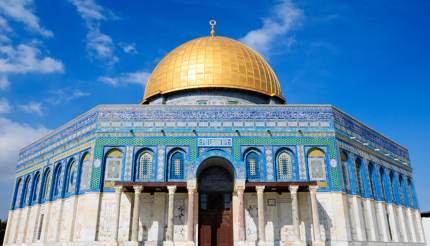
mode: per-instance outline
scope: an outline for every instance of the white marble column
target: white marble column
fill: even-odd
[[[314,185],[310,186],[309,187],[311,204],[312,217],[314,233],[314,238],[315,244],[319,245],[320,244],[322,243],[321,240],[320,226],[319,219],[318,204],[316,196],[316,193],[318,186]]]
[[[414,211],[416,224],[417,232],[417,241],[421,243],[424,243],[425,241],[425,237],[423,228],[421,215],[419,210],[417,209]],[[430,240],[429,238],[428,240]]]
[[[396,217],[395,214],[393,205],[390,202],[387,206],[389,220],[390,230],[391,228],[392,240],[394,242],[399,242],[399,238],[396,221],[395,218]]]
[[[364,222],[363,218],[362,207],[360,198],[356,195],[354,195],[351,197],[352,201],[352,207],[355,224],[357,239],[360,241],[366,241],[366,239],[364,229]]]
[[[73,208],[72,214],[72,218],[70,228],[68,234],[68,241],[71,242],[73,241],[75,229],[76,216],[77,210],[78,199],[78,195],[75,195],[72,197],[73,201],[73,205],[72,210]]]
[[[375,222],[375,218],[372,211],[373,211],[372,206],[373,208],[372,200],[370,199],[365,199],[364,202],[367,219],[368,224],[369,228],[369,232],[368,239],[370,241],[377,241],[376,228]]]
[[[140,203],[141,193],[143,189],[143,187],[141,186],[133,186],[134,190],[134,201],[132,219],[132,226],[131,241],[136,243],[138,242],[139,226],[140,207]]]
[[[24,212],[25,220],[24,229],[23,231],[22,242],[25,243],[27,242],[27,237],[28,223],[30,215],[30,210],[31,212],[32,207],[28,206],[25,209],[25,214]]]
[[[379,227],[380,241],[387,242],[389,241],[389,235],[388,224],[386,216],[387,212],[386,213],[384,202],[380,201],[376,201],[377,220],[379,223]]]
[[[9,210],[7,220],[6,229],[4,239],[4,243],[10,243],[9,236],[11,229],[13,218],[14,211],[13,210]]]
[[[190,185],[187,186],[188,192],[188,203],[187,222],[187,241],[195,243],[194,242],[194,200],[196,188],[195,186],[188,186]]]
[[[61,226],[63,219],[62,221],[63,216],[64,204],[64,200],[61,196],[59,199],[60,205],[60,209],[59,213],[57,217],[56,227],[55,242],[59,242],[60,240],[60,236],[61,230],[62,224]]]
[[[123,192],[123,187],[119,186],[118,186],[116,187],[115,188],[115,205],[114,224],[113,237],[113,241],[118,241],[118,233],[119,229],[120,213],[121,203],[121,199]]]
[[[173,241],[174,231],[174,220],[173,222],[174,216],[174,195],[176,190],[176,186],[167,186],[168,192],[168,222],[166,236],[166,241]]]
[[[52,202],[50,201],[46,203],[44,204],[46,204],[45,211],[46,211],[44,217],[45,217],[44,222],[42,233],[43,235],[43,240],[41,236],[41,241],[46,242],[47,242],[48,236],[48,230],[51,218],[51,212]]]
[[[299,213],[298,208],[299,210],[297,193],[299,186],[295,185],[290,185],[289,188],[290,194],[291,192],[292,208],[292,218],[294,233],[295,241],[299,241],[300,239],[299,217]]]
[[[258,207],[258,239],[259,243],[264,243],[265,241],[265,216],[264,197],[264,192],[265,186],[256,186]]]
[[[245,241],[245,224],[244,205],[244,193],[245,187],[240,185],[237,185],[235,188],[237,196],[238,206],[237,205],[238,209],[238,241],[241,242]]]
[[[403,211],[403,206],[399,205],[401,206],[397,206],[397,210],[398,220],[402,237],[402,241],[405,242],[409,242],[407,230],[406,231],[405,219]]]
[[[412,209],[410,208],[406,208],[406,213],[408,224],[409,229],[410,233],[410,241],[413,242],[417,242],[416,231],[415,223],[414,222],[412,213]]]
[[[17,243],[18,235],[19,231],[19,227],[21,218],[22,208],[17,208],[19,209],[15,209],[15,213],[17,213],[17,220],[14,222],[16,223],[15,226],[14,234],[12,242],[15,243]]]

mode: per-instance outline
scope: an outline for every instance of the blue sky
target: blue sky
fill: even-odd
[[[403,145],[409,148],[420,205],[423,210],[430,210],[430,197],[426,188],[430,186],[428,152],[430,106],[428,95],[430,88],[430,33],[427,28],[430,23],[430,2],[426,1],[371,0],[355,1],[292,0],[266,1],[203,1],[197,0],[175,1],[25,0],[0,0],[0,218],[5,218],[14,180],[14,171],[19,147],[74,118],[98,104],[137,103],[142,99],[145,80],[158,61],[171,49],[188,40],[209,34],[208,20],[217,19],[216,34],[242,40],[261,52],[269,61],[281,81],[283,92],[290,104],[332,104]]]

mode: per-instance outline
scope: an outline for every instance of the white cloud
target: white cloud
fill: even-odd
[[[64,71],[64,67],[62,62],[51,57],[46,56],[42,57],[40,49],[33,44],[20,44],[15,47],[8,45],[0,46],[0,74],[13,73],[51,73],[62,72]]]
[[[29,113],[33,113],[39,115],[43,115],[42,104],[41,102],[32,101],[27,104],[18,105],[18,108],[23,111]]]
[[[85,22],[88,31],[87,34],[87,49],[89,53],[91,59],[95,59],[104,61],[111,65],[115,64],[119,59],[114,55],[115,47],[111,37],[109,35],[105,34],[100,31],[100,23],[107,20],[116,18],[112,12],[98,4],[93,0],[71,0],[71,2],[76,8],[80,16]]]
[[[42,27],[39,22],[39,18],[35,15],[34,11],[33,2],[32,0],[0,0],[0,13],[12,19],[17,22],[23,23],[27,28],[34,32],[38,33],[43,36],[48,37],[52,37],[53,33],[49,30]]]
[[[240,40],[246,44],[253,48],[262,54],[267,56],[275,42],[278,43],[280,38],[284,37],[303,17],[303,13],[300,9],[295,6],[291,0],[283,0],[278,4],[273,7],[271,16],[269,17],[263,18],[263,26],[258,29],[250,31],[243,37]],[[287,39],[286,45],[291,44]]]
[[[56,105],[60,104],[67,103],[73,100],[90,95],[90,93],[84,92],[78,89],[65,88],[63,89],[55,90],[50,92],[52,95],[46,101],[52,105]]]
[[[8,32],[12,31],[12,30],[9,25],[6,19],[1,16],[0,17],[0,30],[5,31],[3,32]]]
[[[103,76],[98,78],[98,80],[102,82],[110,85],[115,87],[122,84],[139,84],[143,86],[145,85],[150,75],[150,72],[142,70],[143,71],[139,71],[130,73],[126,73],[122,74],[119,76],[115,77]]]
[[[42,126],[32,126],[14,121],[0,116],[0,186],[2,190],[0,193],[0,201],[10,201],[14,183],[15,173],[19,149],[25,145],[30,144],[35,140],[48,133],[50,130]],[[0,216],[2,217],[6,216],[6,214],[9,202],[2,202],[0,205]]]
[[[10,84],[9,80],[8,79],[5,75],[1,76],[0,77],[0,90],[5,90],[9,88]]]
[[[134,43],[126,43],[123,42],[119,43],[119,45],[123,51],[124,52],[128,54],[132,54],[133,55],[138,53],[137,49],[136,48],[136,44]]]
[[[0,98],[0,114],[5,114],[10,112],[11,108],[11,107],[8,100],[5,98]]]

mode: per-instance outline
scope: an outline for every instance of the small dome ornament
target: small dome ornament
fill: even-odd
[[[215,30],[214,30],[216,23],[216,21],[212,19],[212,20],[209,21],[209,23],[211,27],[211,29],[210,36],[213,37],[215,36]]]

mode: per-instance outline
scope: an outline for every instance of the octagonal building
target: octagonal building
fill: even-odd
[[[408,150],[331,105],[287,105],[276,75],[265,59],[252,49],[233,39],[212,35],[198,38],[179,46],[165,56],[156,67],[147,82],[142,103],[130,105],[99,105],[55,130],[48,135],[21,149],[16,170],[16,183],[11,201],[5,238],[5,245],[199,245],[203,246],[258,245],[424,245],[425,243]]]

